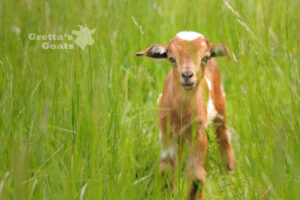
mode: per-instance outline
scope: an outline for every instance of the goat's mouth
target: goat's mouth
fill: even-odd
[[[192,82],[182,82],[182,86],[186,89],[190,89],[194,87],[196,81]]]

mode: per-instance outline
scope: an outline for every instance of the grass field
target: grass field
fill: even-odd
[[[289,200],[300,199],[300,55],[300,0],[274,1],[270,0],[224,1],[220,0],[158,1],[147,0],[139,1],[115,1],[111,0],[89,1],[76,1],[0,0],[0,199],[171,199],[170,190],[161,193],[161,187],[165,182],[159,175],[160,144],[158,138],[157,104],[156,100],[162,90],[164,79],[171,67],[166,60],[159,62],[148,59],[135,57],[135,53],[154,43],[166,44],[180,30],[193,30],[204,34],[213,43],[225,43],[238,58],[238,64],[226,58],[217,58],[222,75],[222,80],[227,96],[228,123],[232,128],[232,141],[237,159],[237,169],[231,174],[226,174],[222,168],[216,140],[212,131],[208,132],[208,155],[206,165],[208,176],[204,194],[206,199],[278,199]],[[97,28],[92,36],[95,42],[83,50],[76,46],[74,50],[46,50],[41,47],[43,41],[29,40],[28,34],[70,34],[79,29],[78,24],[87,25],[90,29]],[[179,181],[180,194],[174,199],[182,199],[187,192],[183,181]],[[179,179],[184,181],[184,175],[179,171]],[[51,41],[57,45],[61,41]]]

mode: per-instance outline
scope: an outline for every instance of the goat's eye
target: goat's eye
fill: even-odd
[[[169,58],[169,59],[171,63],[176,63],[176,60],[172,57]]]
[[[204,64],[205,62],[206,64],[209,58],[208,56],[204,56],[201,60],[201,64],[202,62]]]

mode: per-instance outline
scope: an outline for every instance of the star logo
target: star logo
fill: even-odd
[[[92,45],[94,42],[93,38],[90,36],[97,30],[95,29],[90,30],[87,26],[83,27],[82,25],[77,25],[81,28],[80,29],[79,31],[75,30],[72,31],[72,34],[76,35],[76,39],[74,41],[75,44],[79,46],[83,51],[87,45]]]

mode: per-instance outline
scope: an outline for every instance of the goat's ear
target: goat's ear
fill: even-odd
[[[211,46],[210,57],[226,56],[233,59],[235,63],[236,61],[237,63],[237,60],[234,54],[232,53],[231,52],[228,47],[227,47],[223,44],[214,44]]]
[[[136,56],[140,56],[147,55],[145,56],[150,57],[156,59],[163,59],[167,58],[167,47],[169,46],[165,45],[158,44],[154,44],[152,45],[148,48],[143,51],[139,52],[136,53]]]

